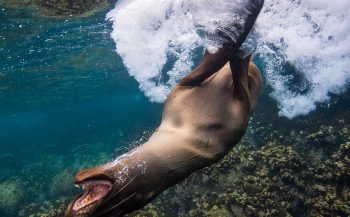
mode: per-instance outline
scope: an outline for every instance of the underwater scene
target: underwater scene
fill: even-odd
[[[215,53],[224,42],[208,36],[214,35],[218,25],[225,26],[233,16],[238,23],[243,20],[240,8],[259,0],[217,0],[146,0],[0,0],[0,217],[53,217],[64,216],[68,205],[82,190],[74,186],[74,177],[80,170],[105,164],[146,142],[161,122],[164,103],[173,87],[199,64],[205,50]],[[253,53],[252,60],[261,72],[263,79],[260,95],[244,136],[221,161],[197,171],[181,182],[167,189],[144,207],[125,216],[150,217],[207,217],[244,216],[248,217],[281,216],[350,216],[350,93],[348,89],[350,80],[350,26],[349,1],[343,0],[328,1],[322,0],[266,0],[251,32],[242,46]]]

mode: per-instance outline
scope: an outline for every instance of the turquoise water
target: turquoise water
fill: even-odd
[[[72,177],[79,169],[104,163],[145,140],[161,120],[162,104],[151,102],[139,88],[137,81],[130,75],[121,58],[115,50],[115,43],[109,34],[113,31],[111,22],[105,20],[106,14],[114,5],[93,15],[85,17],[47,17],[39,16],[30,9],[20,9],[0,8],[0,164],[0,217],[40,215],[63,205],[77,192],[72,187]],[[279,109],[276,101],[271,98],[272,87],[266,84],[244,141],[249,141],[256,148],[262,147],[272,141],[282,146],[290,146],[301,155],[311,150],[323,152],[319,157],[320,162],[329,159],[331,154],[338,149],[339,145],[346,142],[349,137],[348,130],[343,134],[331,134],[329,130],[318,141],[305,138],[321,129],[320,125],[331,126],[336,130],[348,128],[349,102],[349,92],[338,96],[333,96],[329,104],[318,104],[318,109],[305,117],[299,117],[292,120],[278,116]],[[255,61],[264,74],[267,65],[259,54]],[[198,51],[195,62],[201,57]],[[342,200],[348,201],[348,196],[344,196]],[[337,137],[329,139],[330,135]],[[305,159],[311,159],[306,155]]]
[[[0,61],[1,67],[1,131],[1,151],[21,154],[20,147],[27,143],[36,144],[40,149],[35,151],[32,155],[47,151],[42,148],[49,144],[56,147],[52,152],[69,150],[77,144],[89,141],[93,137],[97,140],[105,140],[103,135],[120,130],[124,131],[125,136],[134,135],[138,130],[146,128],[153,128],[160,118],[161,105],[153,104],[148,101],[138,89],[138,85],[127,73],[120,58],[114,51],[114,44],[109,35],[111,28],[109,23],[105,21],[102,13],[93,17],[84,19],[67,19],[69,20],[30,17],[30,13],[26,16],[20,12],[7,9],[2,14],[2,22],[0,28],[2,57]]]
[[[13,210],[21,205],[26,205],[30,202],[42,203],[46,200],[59,195],[54,193],[49,193],[52,178],[58,173],[69,167],[76,171],[84,165],[74,164],[74,161],[93,165],[92,159],[96,162],[102,163],[116,155],[116,149],[124,153],[123,147],[129,147],[129,142],[139,139],[143,133],[155,128],[161,117],[161,105],[152,103],[139,91],[138,85],[123,66],[121,58],[114,51],[114,43],[110,36],[111,24],[105,21],[105,11],[88,18],[59,18],[39,17],[32,14],[30,10],[14,10],[6,8],[0,12],[0,48],[1,52],[0,65],[0,139],[1,167],[0,182],[4,182],[16,180],[28,180],[20,189],[29,189],[19,195],[19,200],[11,204],[5,203],[4,207],[0,208],[0,216],[7,212],[11,216],[15,216]],[[78,148],[83,149],[87,146],[98,146],[97,151],[106,154],[106,159],[98,159],[99,153],[85,151],[75,160],[71,155]],[[40,186],[33,187],[36,181]],[[65,195],[65,191],[58,193]],[[72,181],[71,176],[67,183]],[[34,199],[31,194],[37,195]]]

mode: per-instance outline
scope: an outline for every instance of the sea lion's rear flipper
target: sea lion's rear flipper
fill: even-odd
[[[252,110],[251,109],[250,100],[250,94],[249,85],[248,74],[249,66],[251,59],[251,54],[245,57],[242,57],[238,55],[232,55],[229,61],[230,66],[232,73],[233,82],[234,90],[234,96],[235,98],[240,100],[244,103],[247,108],[248,111]]]
[[[225,41],[216,53],[212,54],[206,51],[200,64],[190,73],[179,82],[179,86],[195,86],[203,82],[213,74],[223,67],[230,59],[233,54],[237,52],[240,47],[245,40],[253,26],[262,7],[265,0],[250,0],[248,5],[243,10],[246,18],[243,23],[239,22],[235,22],[230,24],[236,32],[231,35],[235,35],[234,40],[230,35],[228,28],[230,26],[224,27],[218,27],[217,37]]]

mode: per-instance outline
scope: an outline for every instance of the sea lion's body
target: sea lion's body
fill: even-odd
[[[261,83],[261,77],[259,71],[251,61],[249,57],[241,59],[235,55],[240,45],[244,41],[260,10],[261,4],[259,10],[255,11],[246,30],[237,44],[226,44],[215,54],[206,53],[198,67],[186,76],[171,92],[164,106],[162,122],[146,143],[115,160],[102,166],[82,171],[75,178],[75,183],[87,186],[84,194],[78,196],[67,209],[66,216],[122,216],[142,207],[163,191],[173,185],[186,178],[195,171],[219,161],[239,141],[246,131],[247,125],[258,96]],[[100,195],[96,200],[96,194]]]
[[[250,62],[241,64],[249,64],[248,75],[250,86],[247,101],[238,99],[236,94],[230,65],[226,64],[222,69],[215,73],[198,87],[177,85],[170,94],[165,104],[162,121],[158,129],[154,132],[146,143],[115,161],[97,168],[81,171],[76,178],[77,183],[87,180],[102,179],[108,179],[114,182],[115,196],[101,204],[93,216],[121,216],[145,205],[160,193],[169,187],[188,177],[192,173],[204,167],[219,161],[241,138],[245,132],[251,112],[251,105],[255,104],[261,83],[261,79],[258,69]],[[110,209],[118,203],[117,209]]]

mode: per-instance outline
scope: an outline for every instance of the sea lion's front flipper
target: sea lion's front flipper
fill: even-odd
[[[227,27],[218,28],[217,37],[225,41],[215,54],[211,54],[210,52],[206,51],[202,60],[198,67],[196,68],[179,82],[179,86],[193,86],[197,85],[201,83],[224,66],[230,59],[233,53],[236,53],[245,40],[252,28],[260,12],[264,2],[264,0],[249,0],[250,4],[247,4],[243,10],[246,18],[243,23],[239,22],[235,22],[225,27],[233,26],[236,28],[231,28],[238,32],[233,33],[236,37],[232,38]]]

